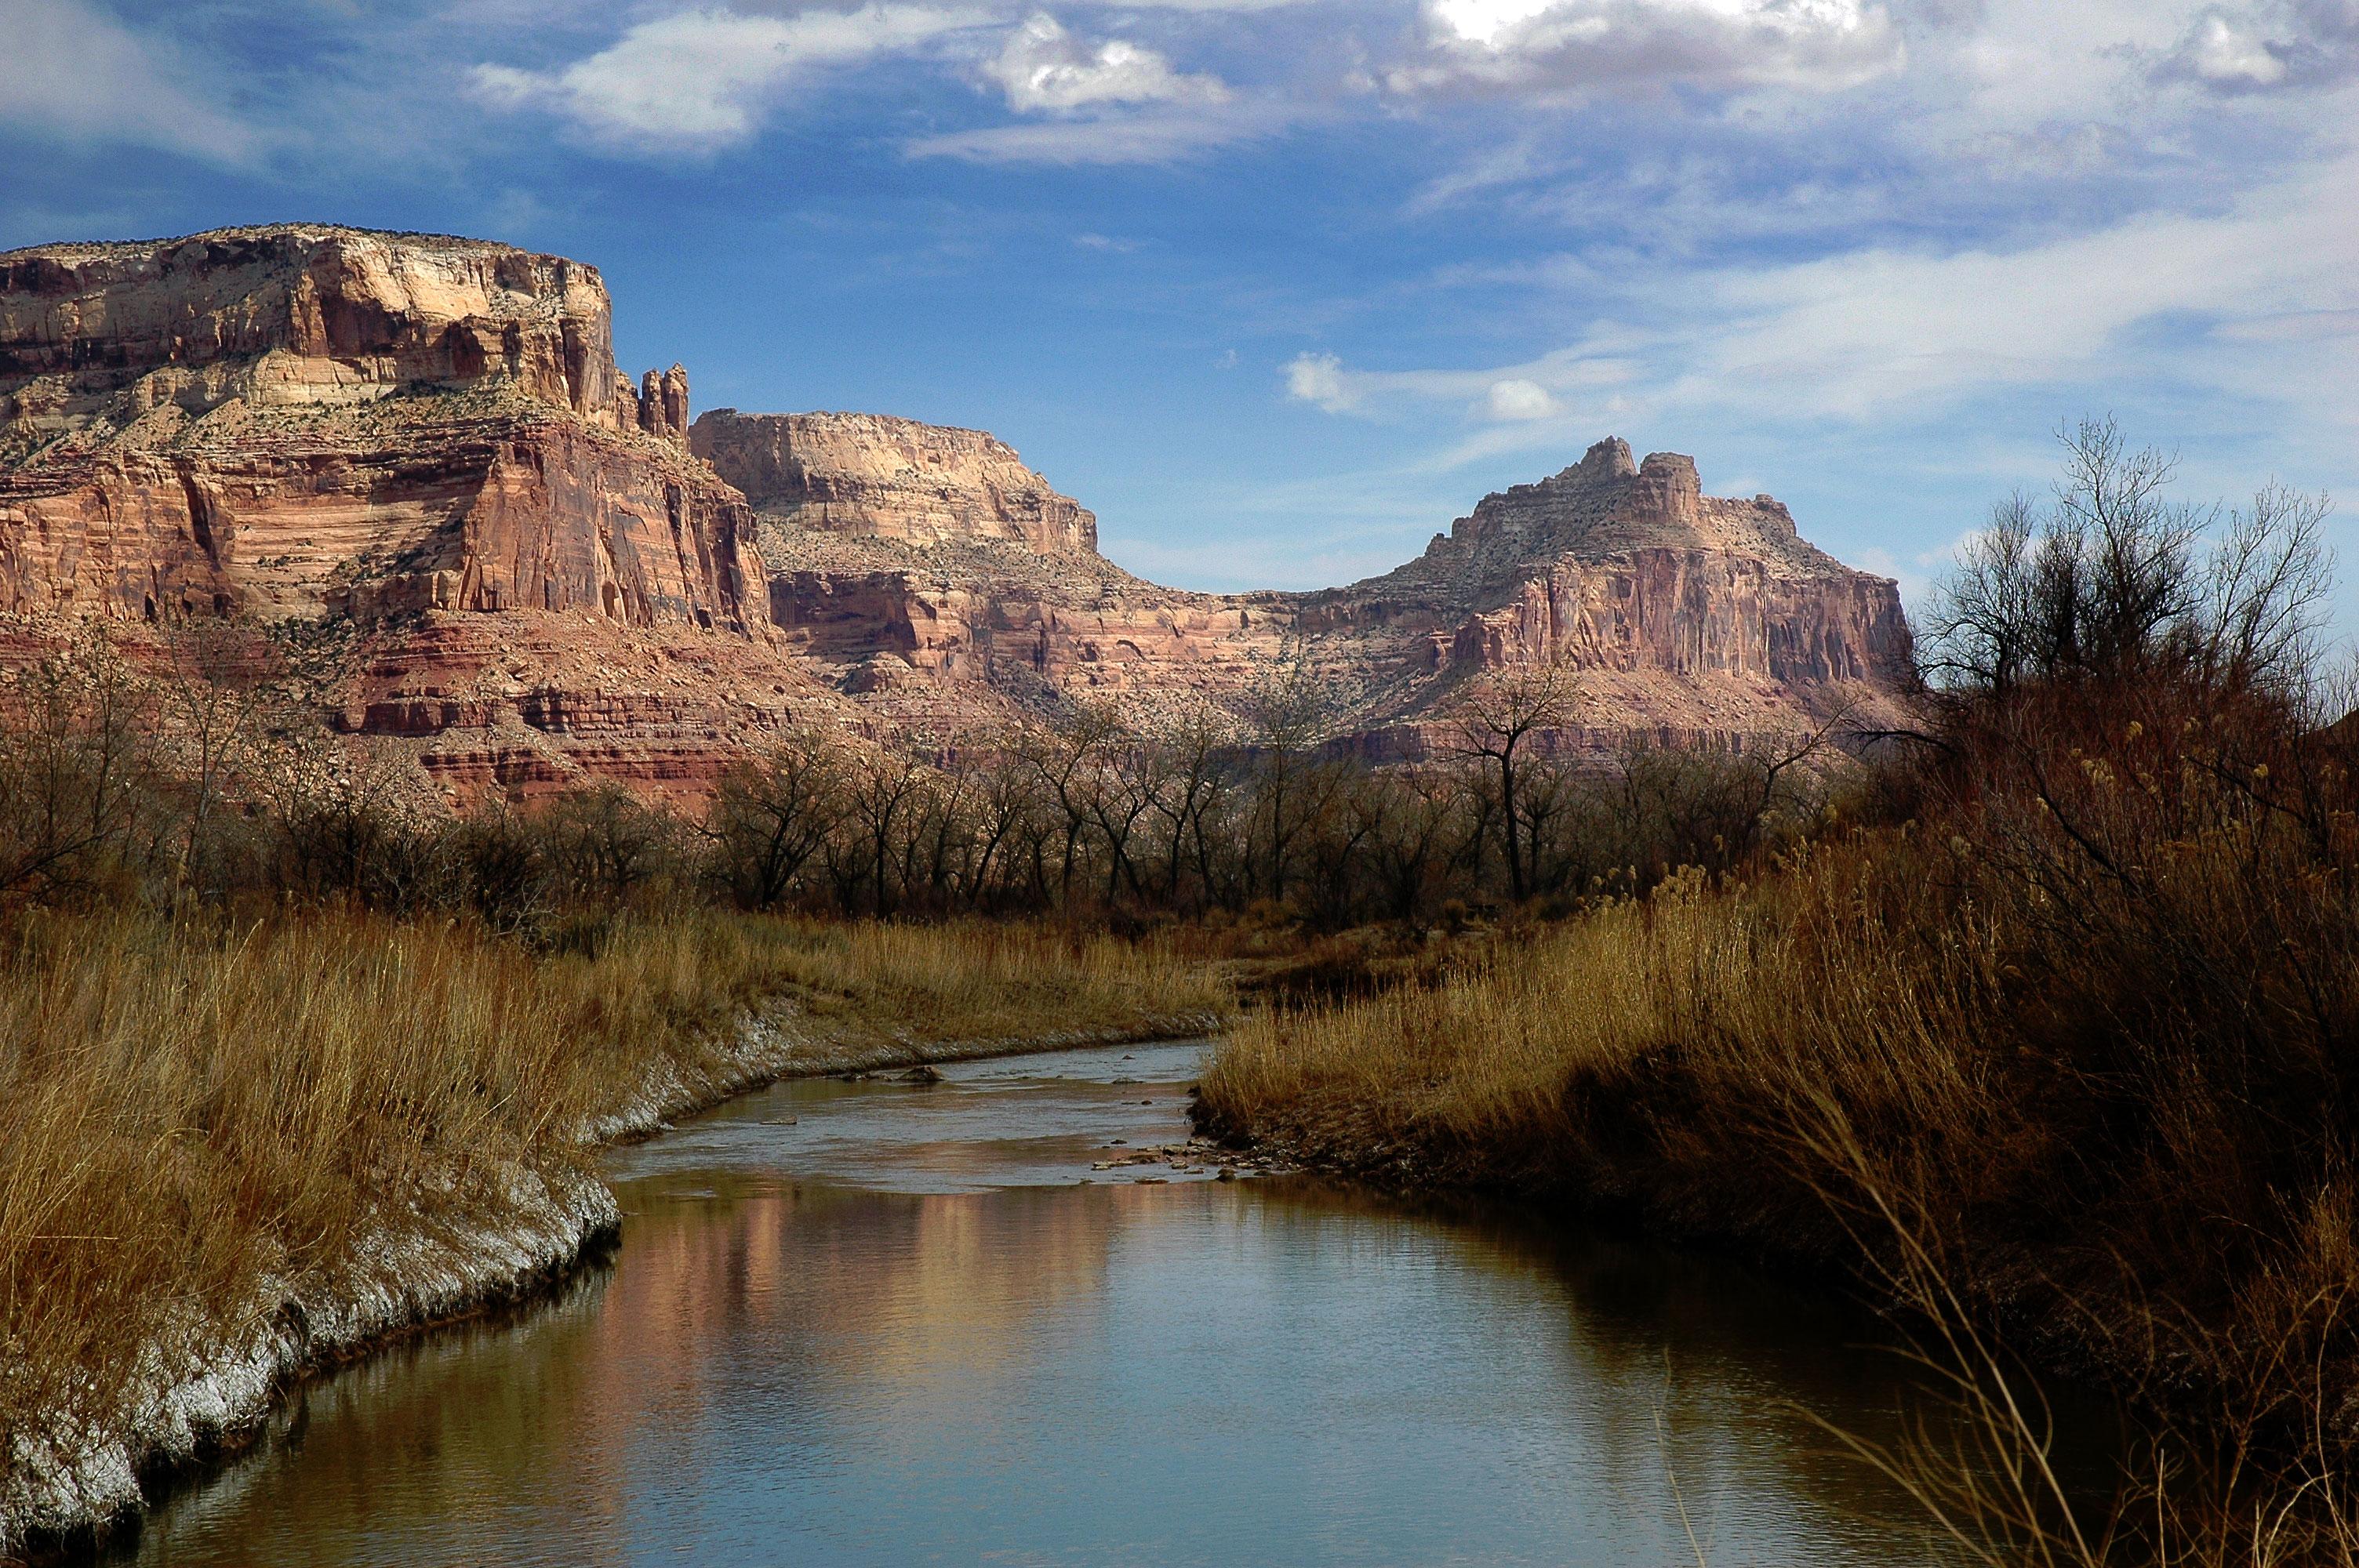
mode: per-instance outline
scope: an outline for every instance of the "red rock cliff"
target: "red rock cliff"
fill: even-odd
[[[914,704],[929,694],[1091,690],[1153,708],[1230,702],[1283,652],[1310,660],[1332,684],[1345,732],[1376,756],[1425,752],[1440,710],[1469,673],[1562,656],[1582,672],[1582,720],[1566,743],[1605,748],[1635,736],[1723,744],[1808,725],[1840,707],[1884,719],[1908,668],[1908,636],[1894,583],[1848,568],[1802,541],[1787,509],[1770,498],[1707,498],[1691,459],[1659,453],[1637,464],[1625,443],[1609,439],[1552,478],[1487,497],[1415,562],[1348,588],[1308,593],[1192,594],[1144,583],[1089,551],[1041,555],[995,532],[896,531],[827,515],[814,527],[810,488],[788,486],[789,508],[762,507],[774,623],[847,688]],[[833,471],[892,468],[899,494],[958,489],[957,470],[924,467],[930,443],[897,428],[883,451],[863,454],[864,426],[832,427]],[[756,498],[777,492],[742,454],[733,468]]]
[[[622,778],[653,790],[701,789],[731,751],[801,703],[841,708],[773,639],[753,511],[686,449],[688,376],[676,365],[641,398],[613,362],[607,295],[593,267],[482,242],[281,224],[157,243],[45,246],[0,255],[0,608],[34,628],[93,616],[142,628],[203,617],[342,618],[356,623],[356,654],[330,717],[338,728],[412,744],[428,773],[459,794],[531,793],[592,777]]]
[[[661,379],[650,427],[612,358],[607,296],[594,268],[480,242],[287,225],[143,244],[48,246],[0,255],[0,606],[153,620],[175,614],[582,611],[631,625],[687,624],[757,632],[767,622],[764,576],[744,499],[679,449],[687,414],[685,373]]]
[[[700,416],[690,431],[691,449],[764,512],[791,524],[831,532],[925,545],[979,540],[1013,540],[1038,553],[1095,553],[1096,517],[1023,463],[1015,449],[984,432],[926,425],[910,419],[862,414],[744,415],[723,408]]]
[[[155,243],[48,246],[0,255],[0,610],[39,623],[77,616],[166,625],[191,617],[346,618],[361,649],[332,718],[341,729],[415,742],[428,772],[458,790],[533,791],[594,774],[691,792],[773,724],[821,716],[888,733],[958,734],[1065,693],[1095,692],[1140,711],[1234,717],[1241,695],[1280,656],[1305,658],[1333,687],[1340,740],[1377,756],[1418,755],[1470,673],[1562,655],[1581,670],[1580,717],[1559,743],[1603,748],[1634,736],[1727,744],[1810,723],[1842,706],[1886,717],[1908,669],[1907,632],[1893,583],[1846,568],[1805,543],[1778,503],[1706,497],[1691,460],[1602,442],[1563,472],[1487,497],[1415,561],[1368,581],[1314,593],[1197,594],[1142,582],[1097,555],[1095,518],[989,435],[871,415],[709,413],[690,423],[686,370],[647,371],[636,387],[614,364],[606,291],[592,267],[481,242],[282,224]]]

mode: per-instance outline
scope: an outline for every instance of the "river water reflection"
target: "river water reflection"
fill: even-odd
[[[1830,1449],[1797,1407],[1888,1437],[1902,1389],[1872,1320],[1760,1280],[1730,1262],[1537,1223],[1509,1211],[1410,1208],[1301,1177],[1219,1183],[1158,1167],[1090,1169],[1122,1153],[1185,1138],[1184,1094],[1201,1049],[1191,1044],[954,1065],[942,1084],[797,1082],[748,1097],[607,1161],[627,1215],[619,1253],[554,1302],[510,1321],[441,1331],[310,1388],[257,1452],[162,1508],[134,1553],[150,1564],[741,1563],[1582,1563],[1862,1564],[1939,1561],[1909,1505]],[[2106,1474],[2093,1420],[2070,1451],[2093,1488]]]

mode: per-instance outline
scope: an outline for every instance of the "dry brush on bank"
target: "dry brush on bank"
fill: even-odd
[[[1316,1012],[1269,1012],[1241,1026],[1205,1080],[1200,1117],[1219,1131],[1398,1180],[1469,1182],[1549,1193],[1784,1260],[1840,1267],[1976,1345],[1992,1331],[2039,1360],[2127,1388],[2158,1427],[2113,1551],[2127,1560],[2246,1563],[2356,1560],[2346,1469],[2359,1451],[2359,756],[2346,725],[2321,731],[2308,630],[2323,578],[2315,504],[2267,492],[2255,511],[2215,529],[2157,499],[2163,467],[2095,426],[2076,433],[2075,474],[2047,517],[2005,509],[1930,645],[1965,673],[1932,699],[1929,728],[1858,798],[1868,820],[1728,877],[1689,873],[1459,965],[1439,982]],[[1997,1522],[2002,1560],[2083,1561],[2052,1512]]]
[[[562,1266],[614,1213],[592,1173],[587,1130],[625,1132],[777,1072],[1069,1038],[1133,1037],[1209,1026],[1226,1001],[1205,970],[1156,948],[1032,926],[897,928],[714,914],[622,921],[568,950],[539,950],[471,923],[403,922],[332,908],[244,923],[124,912],[27,914],[0,936],[0,1093],[10,1124],[0,1142],[0,1558],[29,1530],[87,1525],[136,1501],[136,1466],[200,1454],[255,1420],[274,1379],[364,1346],[371,1336],[514,1292]]]

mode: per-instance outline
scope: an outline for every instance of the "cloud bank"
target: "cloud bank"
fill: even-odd
[[[1722,89],[1767,86],[1838,92],[1899,70],[1905,57],[1901,36],[1885,7],[1854,0],[1427,0],[1428,57],[1393,69],[1384,79],[1395,92],[1407,94],[1471,92],[1562,95],[1686,84]]]
[[[135,33],[93,6],[72,0],[9,0],[0,24],[5,62],[0,64],[0,121],[60,140],[146,145],[221,162],[241,162],[258,152],[264,138],[199,90],[174,50],[156,38]]]

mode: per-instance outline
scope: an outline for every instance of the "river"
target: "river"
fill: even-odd
[[[1186,1091],[1205,1047],[1189,1043],[949,1065],[942,1083],[794,1081],[747,1096],[604,1160],[626,1216],[614,1256],[534,1309],[429,1334],[301,1390],[251,1454],[167,1499],[127,1555],[144,1564],[1886,1564],[1943,1560],[1912,1505],[1834,1448],[1805,1411],[1886,1441],[1911,1391],[1876,1320],[1716,1258],[1549,1223],[1503,1206],[1402,1204],[1301,1175],[1219,1181],[1216,1168],[1112,1162],[1186,1139]],[[2067,1409],[2075,1484],[2104,1490],[2109,1448],[2098,1413]]]

